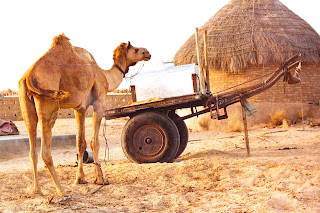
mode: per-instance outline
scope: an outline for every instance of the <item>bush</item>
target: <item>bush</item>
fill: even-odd
[[[239,114],[239,112],[235,111],[235,112],[230,114],[228,120],[228,127],[227,131],[234,132],[241,132],[243,128],[243,125],[242,120]]]
[[[276,127],[281,125],[285,125],[288,126],[288,122],[287,119],[286,112],[282,110],[278,110],[275,114],[271,115],[270,116],[270,120],[268,124],[268,127]]]
[[[203,129],[205,130],[209,130],[210,128],[211,123],[211,119],[210,114],[206,114],[201,116],[200,115],[198,122],[199,126]]]

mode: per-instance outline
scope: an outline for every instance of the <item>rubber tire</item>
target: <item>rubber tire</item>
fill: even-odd
[[[176,123],[175,123],[178,129],[180,136],[180,145],[177,153],[175,157],[175,159],[179,157],[183,152],[186,148],[188,143],[189,138],[189,134],[188,129],[184,121],[185,120],[181,120]],[[169,117],[173,120],[181,117],[174,112],[170,112],[169,115]]]
[[[170,162],[172,162],[176,155],[178,151],[180,144],[180,137],[178,129],[175,124],[170,118],[165,115],[161,113],[155,112],[145,112],[137,115],[131,118],[126,124],[123,129],[121,145],[124,152],[126,156],[130,161],[138,163]],[[152,148],[146,141],[150,134],[145,132],[146,128],[150,131],[151,129],[153,133],[155,132],[156,137],[151,137],[151,141],[159,141],[160,138],[160,143],[155,144],[157,148],[157,153],[143,153],[139,150],[145,150],[148,152],[148,148]]]

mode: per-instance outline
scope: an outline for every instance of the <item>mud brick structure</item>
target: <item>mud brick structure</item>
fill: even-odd
[[[17,96],[5,96],[0,102],[0,118],[5,120],[9,120],[13,121],[22,120],[22,117],[20,109],[19,101],[19,97]],[[127,94],[110,93],[112,94],[108,94],[108,108],[113,108],[120,107],[126,105],[132,100],[131,95],[132,94]],[[74,118],[74,113],[72,109],[61,109],[58,114],[58,118]],[[92,107],[90,107],[87,112],[87,116],[92,116]]]

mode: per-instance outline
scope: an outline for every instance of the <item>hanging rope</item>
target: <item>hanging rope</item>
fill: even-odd
[[[104,118],[103,132],[103,136],[105,141],[106,146],[105,149],[104,161],[107,166],[106,159],[106,153],[108,153],[108,161],[110,160],[109,147],[108,142],[106,136],[106,118]]]
[[[107,165],[106,157],[110,162],[110,151],[107,138],[106,135],[106,122],[107,118],[106,113],[104,117],[103,131],[103,135],[105,142],[106,146],[105,148],[104,163]],[[140,66],[137,72],[129,77],[125,77],[125,79],[130,81],[130,85],[128,90],[126,94],[115,103],[113,105],[111,108],[113,108],[117,106],[129,93],[130,92],[131,80],[137,76],[141,71],[144,66],[144,62],[143,60],[141,64],[140,62]]]
[[[141,71],[144,66],[144,62],[143,60],[140,64],[140,66],[137,72],[129,77],[125,77],[125,78],[128,82],[129,79],[130,82],[130,86],[131,84],[131,79],[132,79],[138,75]]]

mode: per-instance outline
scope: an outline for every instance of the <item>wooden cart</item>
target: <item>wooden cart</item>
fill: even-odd
[[[243,102],[248,98],[258,94],[272,87],[278,80],[282,78],[290,84],[300,83],[299,73],[297,71],[292,77],[290,70],[296,67],[300,63],[300,55],[298,54],[289,59],[285,62],[275,71],[266,77],[266,79],[250,86],[244,86],[247,84],[242,84],[214,94],[208,92],[205,94],[194,94],[183,96],[169,98],[147,103],[131,105],[107,110],[105,114],[106,119],[111,119],[129,116],[130,118],[124,127],[122,134],[122,147],[125,154],[131,161],[139,163],[166,162],[171,162],[181,154],[186,148],[188,141],[188,130],[184,120],[191,117],[210,112],[212,117],[220,120],[228,118],[227,111],[227,106],[231,105],[238,102]],[[180,118],[176,113],[176,109],[191,108],[190,114]],[[197,111],[197,107],[203,106],[203,110]]]

